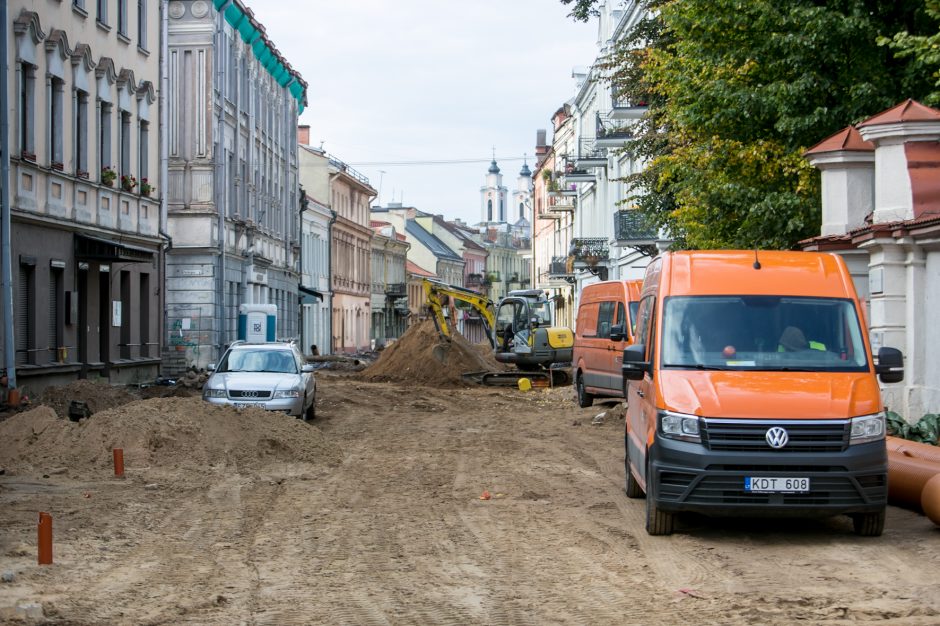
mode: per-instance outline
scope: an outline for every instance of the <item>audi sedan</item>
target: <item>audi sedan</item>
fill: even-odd
[[[273,411],[279,411],[311,421],[315,416],[316,383],[313,366],[308,364],[297,346],[293,343],[279,342],[255,344],[235,342],[226,351],[218,364],[210,364],[209,368],[212,373],[203,388],[203,399],[213,404],[231,405],[239,408],[258,407]]]

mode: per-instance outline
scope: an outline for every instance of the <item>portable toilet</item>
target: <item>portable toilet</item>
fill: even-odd
[[[253,343],[262,343],[276,340],[277,307],[273,304],[239,304],[238,333],[237,339]]]

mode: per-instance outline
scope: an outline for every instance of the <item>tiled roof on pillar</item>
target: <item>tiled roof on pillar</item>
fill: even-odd
[[[878,125],[889,124],[894,124],[904,122],[936,122],[940,121],[940,110],[934,109],[921,104],[911,99],[909,99],[881,113],[880,113],[857,125],[860,128]]]
[[[874,151],[875,147],[871,142],[865,141],[855,127],[850,126],[823,140],[803,153],[803,156],[832,152],[847,151],[852,151],[867,152]]]

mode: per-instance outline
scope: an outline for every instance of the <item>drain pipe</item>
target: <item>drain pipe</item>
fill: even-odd
[[[333,315],[334,300],[333,281],[333,227],[336,221],[338,215],[336,211],[330,208],[331,217],[328,224],[328,243],[329,247],[328,262],[328,278],[330,299],[329,324],[330,354],[334,354]],[[332,187],[332,182],[333,178],[331,175],[330,180],[330,190]]]
[[[159,143],[160,147],[159,186],[160,205],[159,234],[164,242],[160,256],[160,281],[159,286],[163,307],[163,312],[159,334],[159,349],[162,357],[167,347],[168,309],[166,305],[166,254],[172,247],[172,238],[168,233],[168,158],[169,142],[167,89],[169,85],[167,52],[168,48],[168,0],[161,0],[160,7],[161,40],[160,51],[160,79],[159,102],[160,109],[159,118],[160,128]],[[163,361],[161,357],[161,371],[163,366]]]
[[[215,204],[218,215],[217,233],[219,250],[218,272],[216,289],[217,327],[216,361],[221,356],[225,343],[225,307],[224,296],[226,261],[225,244],[225,215],[224,198],[225,190],[223,185],[224,165],[224,130],[225,108],[223,69],[224,27],[225,20],[224,13],[232,1],[227,0],[217,9],[216,50],[216,59],[215,78],[218,113],[217,133],[215,145]]]
[[[9,188],[10,179],[8,82],[7,17],[8,3],[4,0],[0,4],[0,151],[0,206],[0,229],[2,233],[0,240],[0,256],[2,260],[2,302],[4,325],[3,339],[4,345],[4,365],[8,379],[8,390],[16,389],[14,321],[12,280],[11,215]]]

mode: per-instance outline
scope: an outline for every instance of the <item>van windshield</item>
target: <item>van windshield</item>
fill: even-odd
[[[695,297],[668,297],[665,302],[663,322],[662,361],[663,367],[776,371],[868,371],[868,362],[854,303],[847,299],[769,296],[699,296]]]

